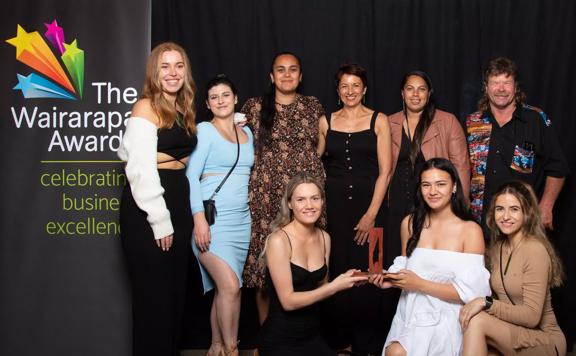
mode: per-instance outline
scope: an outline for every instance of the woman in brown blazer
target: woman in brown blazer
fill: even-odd
[[[403,110],[389,116],[390,128],[392,140],[392,171],[396,173],[399,161],[403,140],[407,139],[410,161],[414,167],[418,154],[422,155],[424,161],[437,157],[448,159],[453,163],[457,170],[463,186],[464,196],[469,196],[470,171],[466,140],[462,126],[454,115],[436,108],[431,80],[425,72],[419,71],[411,71],[404,76],[401,87],[401,93],[403,101]]]
[[[461,308],[460,321],[464,333],[463,356],[496,354],[513,355],[566,355],[566,341],[563,333],[557,323],[551,303],[550,288],[561,285],[563,273],[560,260],[547,237],[541,221],[537,199],[531,187],[519,181],[514,181],[501,186],[493,197],[487,218],[487,224],[491,232],[492,244],[488,254],[488,263],[491,267],[491,285],[494,297],[476,298]]]

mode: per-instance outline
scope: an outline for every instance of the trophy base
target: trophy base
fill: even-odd
[[[378,272],[360,271],[358,272],[353,272],[352,276],[359,276],[366,277],[377,274],[384,274],[388,273],[386,271]]]

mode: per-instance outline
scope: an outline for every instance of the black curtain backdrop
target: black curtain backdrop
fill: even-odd
[[[576,37],[576,2],[569,0],[461,0],[457,1],[433,0],[302,0],[280,1],[248,0],[190,1],[152,0],[152,46],[168,39],[182,44],[190,56],[196,81],[200,89],[199,112],[204,113],[204,84],[217,73],[226,73],[237,84],[241,103],[250,96],[261,96],[269,81],[268,73],[273,55],[281,51],[292,51],[301,56],[304,76],[301,93],[318,97],[328,113],[335,110],[337,100],[333,77],[339,65],[345,62],[358,62],[367,68],[369,75],[367,105],[388,115],[401,109],[399,86],[403,73],[416,68],[427,71],[432,78],[439,107],[456,114],[461,120],[474,109],[481,93],[481,75],[489,60],[497,56],[506,56],[516,61],[521,74],[521,84],[528,96],[528,103],[542,108],[551,118],[570,164],[572,172],[576,172],[575,147],[576,122],[571,106],[576,100],[576,50],[572,40]],[[575,203],[576,191],[574,180],[569,177],[556,207],[554,241],[562,256],[568,273],[565,287],[554,291],[553,297],[557,316],[572,345],[574,338],[574,308],[570,296],[574,291],[574,243],[570,220],[576,213]],[[198,321],[207,315],[208,302],[198,293],[191,296],[192,321],[187,325],[208,326],[207,321]],[[188,344],[206,343],[201,334],[189,335]],[[243,308],[243,320],[254,310]]]

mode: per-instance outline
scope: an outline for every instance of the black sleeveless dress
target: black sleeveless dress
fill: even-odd
[[[293,311],[285,311],[280,302],[269,273],[266,272],[266,283],[270,300],[269,313],[258,335],[258,348],[260,356],[334,356],[335,352],[330,349],[322,337],[320,332],[319,305],[315,304]],[[327,264],[314,271],[310,271],[291,262],[290,266],[294,291],[298,292],[315,290],[327,274]]]
[[[133,355],[167,356],[179,355],[179,345],[187,277],[188,261],[191,250],[190,244],[193,225],[189,197],[189,185],[184,169],[158,169],[161,184],[165,191],[163,196],[170,214],[174,230],[172,247],[166,252],[161,250],[156,244],[152,230],[146,218],[147,214],[135,204],[129,183],[125,186],[122,195],[120,212],[121,240],[127,263],[128,272],[132,290],[133,336]],[[190,154],[196,145],[196,135],[188,136],[185,130],[175,123],[171,129],[158,129],[158,138],[157,151],[168,154],[176,160],[181,160]]]
[[[401,249],[400,226],[404,217],[411,212],[413,206],[415,191],[418,179],[418,175],[425,160],[421,152],[417,155],[414,167],[410,160],[410,140],[404,130],[402,130],[402,137],[398,160],[389,185],[387,194],[381,208],[383,214],[385,230],[384,231],[385,241],[384,248],[385,252],[384,265],[386,269],[392,264],[395,257],[401,255]],[[381,317],[381,325],[385,330],[387,335],[396,311],[396,307],[402,290],[394,288],[386,289]]]
[[[370,125],[370,129],[352,133],[341,132],[332,130],[330,121],[326,139],[326,149],[323,159],[326,177],[327,230],[331,237],[330,280],[354,267],[364,271],[368,270],[368,244],[359,247],[353,240],[356,232],[354,228],[371,203],[375,184],[379,174],[377,150],[377,137],[374,131],[375,124],[378,113],[374,112]],[[327,341],[332,348],[340,349],[351,345],[354,352],[363,354],[381,351],[387,333],[381,328],[382,297],[384,292],[371,284],[350,289],[337,294],[324,303],[323,318],[323,327]],[[378,214],[375,223],[375,227],[383,227],[382,215]]]
[[[384,201],[383,206],[386,227],[385,234],[390,237],[389,245],[387,245],[386,257],[387,263],[385,263],[386,268],[391,265],[395,257],[401,254],[400,226],[404,217],[410,213],[413,207],[418,177],[425,160],[421,152],[417,153],[415,164],[413,167],[410,158],[410,139],[404,130],[402,130],[402,137],[398,160],[395,171],[392,176],[389,186],[388,193]]]

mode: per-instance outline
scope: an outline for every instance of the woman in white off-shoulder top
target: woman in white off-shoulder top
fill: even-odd
[[[404,218],[401,225],[402,255],[396,258],[393,265],[381,275],[371,276],[371,281],[382,288],[396,287],[403,290],[398,305],[384,348],[383,355],[428,355],[459,355],[462,343],[462,333],[458,318],[461,305],[477,297],[490,294],[489,273],[484,266],[484,242],[481,229],[472,219],[466,204],[457,171],[450,161],[442,158],[432,158],[425,163],[420,175],[415,196],[415,208],[413,213]]]

